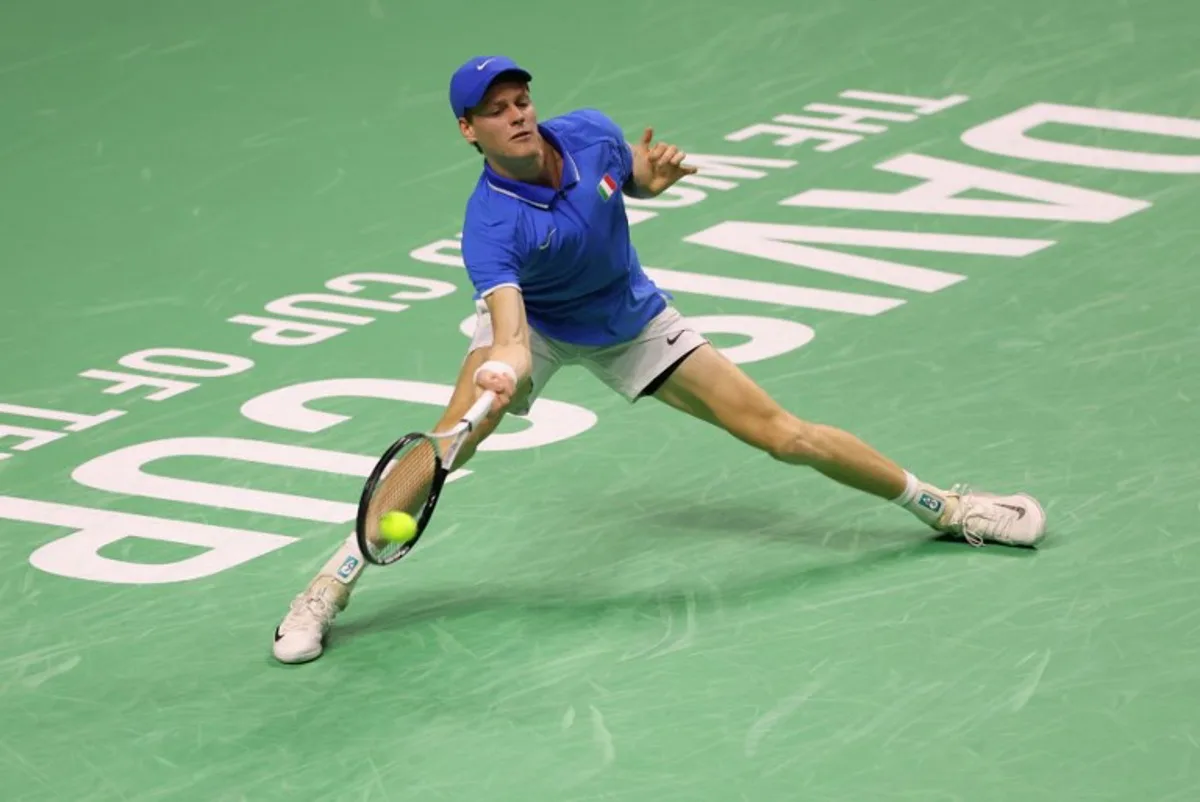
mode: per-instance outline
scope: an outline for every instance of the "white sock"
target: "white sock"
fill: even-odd
[[[912,513],[922,521],[931,526],[935,526],[944,514],[947,501],[947,493],[933,486],[921,482],[911,473],[905,470],[906,486],[902,494],[893,500],[894,503]]]
[[[331,577],[342,584],[352,588],[365,566],[365,561],[358,546],[356,537],[352,532],[343,543],[319,571],[319,576]]]
[[[915,496],[920,484],[918,480],[911,472],[905,471],[906,486],[901,495],[893,500],[894,503],[904,508]]]

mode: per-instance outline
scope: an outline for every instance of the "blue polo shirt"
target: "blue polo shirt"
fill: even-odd
[[[620,128],[600,111],[580,110],[541,122],[538,130],[563,154],[563,177],[560,190],[502,178],[486,164],[466,207],[462,241],[464,262],[478,300],[501,286],[516,286],[522,291],[528,323],[545,336],[577,345],[607,345],[630,340],[667,305],[664,296],[645,273],[632,244],[621,188],[632,174],[632,157]]]

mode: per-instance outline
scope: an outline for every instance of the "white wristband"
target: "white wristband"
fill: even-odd
[[[489,372],[501,373],[509,376],[515,385],[517,382],[517,374],[514,368],[510,365],[502,361],[494,360],[488,360],[477,369],[473,377],[473,381],[477,382],[481,373],[486,371]]]

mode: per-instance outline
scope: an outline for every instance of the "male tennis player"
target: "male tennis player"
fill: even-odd
[[[673,146],[653,142],[650,128],[629,145],[617,125],[597,110],[580,110],[539,123],[528,89],[532,76],[505,56],[473,58],[453,73],[449,98],[463,138],[484,154],[484,169],[466,206],[462,248],[466,269],[475,290],[477,326],[451,399],[437,429],[453,426],[485,388],[498,394],[492,414],[463,449],[455,466],[463,465],[506,413],[524,414],[562,364],[581,364],[630,402],[648,396],[716,426],[782,463],[811,467],[835,481],[896,504],[939,532],[957,534],[973,544],[1035,545],[1045,534],[1045,513],[1035,499],[1025,494],[1002,496],[971,492],[959,485],[948,492],[921,481],[850,434],[826,425],[804,421],[784,409],[687,323],[644,272],[631,241],[622,195],[652,198],[695,170],[685,165],[685,154]],[[352,534],[298,597],[275,633],[274,653],[281,662],[302,662],[319,657],[334,617],[346,604],[364,565]]]

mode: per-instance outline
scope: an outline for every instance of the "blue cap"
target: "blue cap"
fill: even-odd
[[[456,118],[465,116],[468,110],[479,104],[483,99],[493,81],[502,74],[511,73],[525,81],[533,80],[531,74],[519,66],[512,60],[503,56],[482,56],[470,59],[455,71],[451,79],[450,86],[450,103]]]

